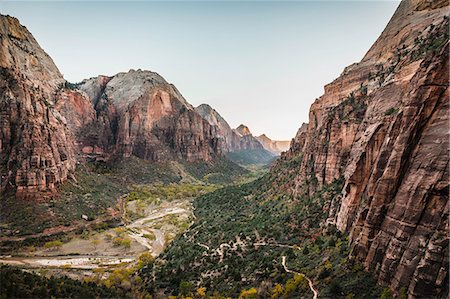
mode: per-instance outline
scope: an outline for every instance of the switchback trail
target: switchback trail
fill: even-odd
[[[312,282],[305,274],[294,271],[287,268],[286,263],[286,256],[282,256],[282,265],[285,271],[289,273],[300,275],[304,277],[305,277],[308,282],[310,288],[314,295],[313,296],[314,299],[317,299],[318,297],[318,292],[314,287],[313,283]]]

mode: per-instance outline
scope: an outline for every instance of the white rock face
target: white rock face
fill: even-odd
[[[0,15],[0,36],[5,37],[0,39],[0,67],[8,69],[14,69],[33,83],[36,87],[38,86],[48,92],[52,91],[62,84],[65,80],[50,57],[40,46],[26,27],[21,25],[17,19],[13,17]]]

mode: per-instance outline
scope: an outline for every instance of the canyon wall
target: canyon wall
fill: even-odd
[[[74,170],[76,162],[74,152],[73,139],[66,125],[65,120],[53,106],[55,94],[60,87],[64,80],[50,57],[42,50],[33,37],[15,18],[0,16],[0,23],[0,134],[0,172],[1,191],[15,187],[17,196],[28,197],[38,192],[49,195],[55,191],[57,184],[66,180],[70,172]]]
[[[333,223],[342,231],[349,233],[353,256],[362,261],[366,269],[376,274],[380,283],[387,285],[397,293],[406,292],[410,298],[425,298],[448,295],[448,243],[449,170],[448,165],[449,116],[448,13],[448,1],[430,1],[408,0],[402,2],[384,31],[362,60],[346,68],[339,78],[325,86],[325,93],[312,104],[309,115],[309,123],[301,128],[291,143],[291,149],[283,154],[280,163],[291,160],[289,172],[296,171],[293,180],[286,183],[295,196],[310,195],[323,186],[341,178],[344,182],[342,196],[334,200],[331,205],[324,208],[329,215],[328,223]]]
[[[261,141],[252,135],[248,127],[242,124],[238,127],[233,130],[223,117],[215,110],[207,104],[202,104],[194,109],[209,123],[217,128],[217,132],[218,136],[224,140],[224,147],[225,151],[229,152],[233,152],[249,150],[261,150],[265,149],[265,148]]]
[[[218,128],[207,121],[188,103],[177,89],[158,74],[150,71],[132,70],[112,76],[98,76],[73,85],[65,80],[52,60],[39,45],[30,32],[13,17],[0,15],[0,150],[0,194],[8,193],[20,197],[42,199],[57,193],[57,186],[71,176],[76,164],[88,161],[105,161],[133,156],[156,162],[178,160],[190,162],[202,161],[207,163],[222,156],[225,146],[223,138],[218,132]]]

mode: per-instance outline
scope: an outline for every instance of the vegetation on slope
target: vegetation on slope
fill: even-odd
[[[241,167],[235,163],[225,158],[221,158],[211,162],[205,162],[183,163],[183,165],[188,173],[197,179],[208,183],[215,184],[219,184],[223,185],[230,184],[237,180],[240,176],[249,175],[249,171]]]
[[[227,153],[227,157],[232,161],[238,164],[243,165],[250,165],[254,164],[259,165],[265,165],[269,164],[275,160],[276,156],[268,151],[264,149],[246,149],[248,150],[243,150],[232,152]]]
[[[0,266],[0,299],[13,298],[81,298],[85,299],[92,298],[118,298],[117,293],[112,289],[92,283],[94,282],[89,283],[71,279],[67,277],[55,278],[56,277],[47,278],[31,273],[26,272],[12,267]]]
[[[177,162],[165,163],[154,163],[133,157],[109,163],[90,163],[78,165],[74,178],[67,181],[60,188],[60,195],[51,197],[41,202],[16,199],[13,193],[3,194],[0,203],[0,210],[2,217],[0,225],[2,235],[11,236],[29,235],[42,232],[46,229],[60,226],[68,228],[78,222],[82,222],[81,217],[85,214],[90,220],[111,218],[111,209],[117,209],[118,200],[121,196],[134,190],[136,185],[149,184],[163,184],[178,183],[185,179],[199,183],[204,180],[209,183],[228,184],[244,175],[248,175],[248,171],[230,161],[223,159],[209,163],[202,162],[181,164]]]
[[[362,267],[348,257],[347,239],[331,227],[320,227],[327,215],[327,204],[342,188],[339,180],[317,192],[313,197],[295,199],[287,196],[269,195],[266,178],[254,182],[240,186],[230,186],[197,198],[194,203],[196,220],[189,231],[173,242],[161,257],[152,266],[142,268],[142,274],[147,280],[148,290],[152,293],[163,293],[167,295],[194,295],[196,289],[205,288],[205,292],[210,295],[215,294],[234,297],[251,298],[252,294],[261,298],[293,298],[310,297],[312,293],[302,279],[286,272],[282,265],[282,256],[286,257],[289,268],[301,272],[314,281],[321,294],[332,296],[352,296],[356,294],[370,298],[376,297],[379,291],[369,274],[364,273]]]

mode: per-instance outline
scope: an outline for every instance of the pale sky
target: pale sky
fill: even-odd
[[[0,0],[0,13],[15,16],[28,28],[43,48],[52,58],[67,80],[73,82],[99,75],[111,75],[131,69],[144,69],[158,72],[169,82],[173,83],[194,107],[202,103],[210,103],[234,128],[242,123],[247,125],[255,135],[266,133],[271,139],[290,140],[302,123],[307,122],[310,104],[323,93],[323,86],[337,77],[347,65],[359,61],[383,30],[400,1],[294,1],[286,2],[264,1],[178,1],[153,2],[147,1],[128,2],[92,1],[12,2]]]

